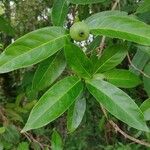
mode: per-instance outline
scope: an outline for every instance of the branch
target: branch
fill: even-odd
[[[130,58],[129,53],[127,53],[127,55],[128,61],[133,68],[139,72],[144,76],[148,78],[150,78],[150,76],[146,74],[141,70],[135,66],[132,62]]]
[[[98,57],[100,57],[104,48],[105,44],[106,37],[104,36],[103,35],[100,43],[100,44],[98,48]],[[115,10],[120,1],[121,0],[116,0],[111,9],[111,10]]]
[[[116,123],[115,123],[111,120],[109,120],[109,122],[114,129],[126,138],[132,141],[141,145],[143,145],[149,147],[150,147],[150,143],[146,142],[143,141],[135,138],[129,135],[120,129]]]
[[[105,109],[101,104],[101,108],[104,115],[108,121],[110,125],[114,128],[116,132],[118,132],[126,138],[129,139],[129,140],[139,144],[142,145],[149,147],[150,147],[150,143],[137,139],[129,135],[119,128],[119,127],[116,123],[111,120],[108,119],[107,111]]]
[[[37,140],[30,134],[26,132],[22,133],[28,140],[30,143],[33,142],[38,143],[42,150],[44,150],[44,147],[49,147],[50,149],[50,146],[46,144],[43,144],[41,143]],[[19,131],[22,131],[20,130],[22,129],[18,128]]]

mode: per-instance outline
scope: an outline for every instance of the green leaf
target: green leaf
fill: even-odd
[[[0,141],[0,150],[4,150],[4,147],[2,143]]]
[[[41,149],[40,145],[36,142],[32,142],[31,145],[32,149],[35,150],[41,150]]]
[[[79,99],[77,99],[69,109],[68,111],[67,120],[67,128],[69,132],[72,132],[76,130],[80,124],[83,118],[86,108],[86,100],[85,98],[80,96]]]
[[[67,1],[65,0],[55,0],[54,3],[52,10],[52,19],[53,25],[58,26],[63,26],[64,24],[64,22],[66,18],[68,11],[69,7]]]
[[[88,45],[87,50],[88,51],[93,51],[98,47],[99,47],[100,42],[101,38],[100,36],[96,36],[90,44]]]
[[[143,51],[144,53],[149,54],[146,56],[150,58],[150,47],[146,46],[138,46],[139,50]]]
[[[35,90],[41,90],[47,87],[53,83],[61,74],[64,70],[66,66],[66,62],[63,54],[62,52],[63,51],[59,52],[55,55],[50,57],[42,62],[41,63],[37,69],[34,76],[32,84],[32,88]]]
[[[144,117],[141,111],[134,101],[125,93],[121,90],[115,86],[105,81],[101,80],[96,80],[92,79],[94,80],[87,81],[87,85],[88,89],[92,95],[96,98],[96,100],[100,103],[113,115],[120,120],[126,123],[130,126],[135,128],[139,130],[143,130],[144,131],[149,132],[149,130],[144,120]]]
[[[70,2],[74,4],[80,4],[84,5],[88,4],[99,3],[107,1],[105,0],[67,0]]]
[[[150,58],[146,53],[138,49],[132,60],[132,64],[137,68],[140,70],[144,70],[143,69]],[[134,67],[130,66],[130,71],[137,75],[140,75],[140,72],[135,69]],[[143,47],[144,49],[144,46]]]
[[[115,11],[105,11],[92,15],[91,17],[87,18],[85,22],[86,22],[90,29],[92,34],[97,35],[104,35],[109,37],[118,38],[122,39],[149,46],[150,44],[150,26],[136,19],[132,16],[127,16],[127,14],[123,12]]]
[[[15,144],[19,142],[20,136],[20,134],[16,127],[14,125],[10,125],[6,127],[5,128],[5,133],[1,135],[3,140],[11,144]]]
[[[144,2],[142,2],[142,3],[137,9],[136,13],[141,13],[150,12],[150,1],[148,0],[144,0]]]
[[[68,63],[72,70],[80,76],[86,78],[90,78],[91,76],[91,72],[90,72],[92,64],[91,63],[87,56],[86,56],[82,50],[83,49],[81,49],[77,46],[73,44],[70,43],[70,44],[65,45],[65,48],[64,48],[66,59]]]
[[[150,98],[150,78],[143,76],[144,88]],[[145,66],[144,73],[150,77],[150,62]]]
[[[52,134],[51,141],[51,149],[54,150],[63,150],[63,144],[62,139],[59,133],[55,130],[54,130]]]
[[[17,148],[17,150],[29,150],[29,144],[26,142],[23,142],[19,143],[19,144]]]
[[[126,57],[127,51],[127,47],[123,45],[114,45],[116,46],[111,46],[105,49],[103,54],[100,59],[96,62],[94,69],[94,73],[100,72],[104,72],[109,70],[113,68],[122,62],[122,60]]]
[[[23,120],[22,116],[15,111],[14,108],[12,109],[6,109],[7,116],[8,115],[11,119],[10,120],[16,121],[23,122]]]
[[[69,76],[71,77],[66,77],[66,78],[58,82],[54,85],[42,96],[38,102],[33,108],[31,112],[27,122],[22,132],[29,131],[27,130],[39,128],[46,125],[54,120],[64,113],[71,105],[81,93],[83,89],[83,85],[80,79],[74,76]]]
[[[146,100],[141,104],[141,106],[140,107],[144,115],[144,117],[146,121],[150,120],[150,98]]]
[[[15,70],[21,68],[27,67],[37,63],[47,58],[55,53],[59,50],[64,47],[67,35],[65,32],[66,32],[63,28],[59,27],[47,27],[32,32],[25,35],[6,48],[4,52],[0,55],[0,73],[3,73]]]
[[[131,88],[135,87],[140,84],[141,84],[141,82],[140,78],[133,73],[127,70],[121,69],[115,69],[104,73],[105,79],[109,82],[113,84],[118,87],[125,88]]]
[[[0,49],[3,49],[3,46],[0,42]]]
[[[14,31],[10,24],[11,23],[8,23],[1,15],[0,18],[0,33],[1,31],[7,34],[12,36],[13,34],[14,36]]]
[[[0,134],[3,134],[5,131],[6,130],[5,127],[0,127]]]

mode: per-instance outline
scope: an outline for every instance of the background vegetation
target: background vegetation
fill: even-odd
[[[110,120],[116,123],[115,125],[107,120],[107,116],[93,97],[85,92],[85,97],[87,102],[85,114],[81,123],[77,130],[70,134],[67,133],[66,124],[66,113],[51,123],[44,127],[23,133],[19,133],[24,126],[28,118],[30,111],[37,101],[37,100],[46,90],[40,91],[39,95],[31,91],[31,86],[34,73],[38,65],[34,65],[34,66],[4,74],[0,74],[0,150],[6,149],[7,150],[26,150],[30,149],[37,150],[43,149],[46,150],[50,149],[57,150],[65,149],[63,150],[132,150],[130,149],[139,150],[148,150],[150,144],[142,142],[144,140],[150,143],[150,134],[131,128],[120,121],[109,115]],[[2,52],[10,43],[29,32],[33,31],[40,28],[53,25],[52,10],[53,4],[56,2],[53,0],[0,0],[0,51]],[[65,23],[65,27],[69,29],[74,20],[83,20],[95,13],[107,10],[115,9],[127,12],[129,14],[135,14],[138,19],[150,25],[150,4],[149,0],[142,1],[132,0],[121,0],[116,2],[115,0],[103,0],[102,2],[88,5],[79,5],[70,3],[67,9],[68,14]],[[144,82],[135,88],[129,89],[122,89],[125,91],[132,97],[139,106],[150,96],[150,51],[150,47],[137,46],[130,42],[130,49],[129,54],[119,66],[121,68],[129,69],[140,77]],[[89,45],[93,39],[92,34],[91,37],[87,42],[76,43],[84,48],[91,49],[96,49],[100,46],[104,47],[112,43],[117,43],[118,39],[105,38],[105,44],[101,42],[103,37],[98,37],[93,43]],[[58,80],[59,80],[69,73],[66,69]],[[136,141],[136,139],[130,140],[133,137],[136,138],[142,139],[140,141]],[[133,136],[128,137],[127,133]],[[125,132],[121,133],[120,130]]]

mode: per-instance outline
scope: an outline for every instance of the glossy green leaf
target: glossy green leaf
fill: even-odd
[[[150,98],[146,100],[141,104],[141,106],[140,107],[144,115],[145,120],[148,120],[146,121],[150,120]]]
[[[32,88],[35,90],[41,90],[47,87],[53,83],[61,74],[64,70],[66,66],[66,62],[63,54],[62,52],[63,51],[59,52],[55,55],[50,57],[42,62],[41,63],[37,69],[34,76],[32,84]]]
[[[86,108],[86,100],[85,98],[80,96],[73,104],[69,109],[68,111],[67,120],[67,128],[69,132],[72,132],[76,130],[80,124],[83,118]]]
[[[63,144],[62,139],[59,133],[55,130],[54,130],[52,134],[51,141],[51,149],[54,150],[63,150]]]
[[[125,88],[131,88],[135,87],[140,84],[141,84],[141,82],[140,78],[133,73],[127,70],[121,69],[115,69],[104,73],[105,79],[109,82],[113,84],[118,87]]]
[[[29,131],[27,130],[39,128],[46,125],[54,120],[64,113],[71,105],[81,93],[83,89],[83,85],[80,79],[74,76],[69,76],[71,77],[66,77],[66,78],[60,81],[55,84],[42,96],[38,102],[33,108],[31,112],[27,122],[22,132]]]
[[[88,58],[80,48],[74,44],[70,44],[72,43],[65,45],[65,48],[64,48],[66,59],[68,63],[72,70],[80,76],[86,78],[90,78],[91,76],[91,71],[90,73],[91,68],[91,64],[92,65],[89,59]]]
[[[143,114],[139,108],[133,100],[124,92],[115,86],[105,81],[101,80],[96,80],[92,79],[94,80],[87,81],[87,85],[88,89],[92,95],[96,98],[96,100],[100,103],[113,115],[120,120],[126,123],[130,126],[135,128],[139,130],[147,131],[148,132],[149,130],[144,120],[144,118]]]
[[[0,18],[0,33],[1,31],[9,35],[14,35],[14,31],[10,24],[11,23],[8,23],[1,15]]]
[[[96,62],[94,69],[94,73],[100,72],[104,72],[113,68],[122,62],[122,60],[126,57],[127,51],[127,47],[122,45],[113,45],[115,46],[111,46],[105,49],[103,54],[100,59]]]
[[[132,16],[127,16],[127,14],[123,12],[115,11],[105,11],[92,15],[91,17],[87,18],[85,22],[86,22],[90,29],[92,34],[97,35],[104,35],[109,37],[118,38],[122,39],[149,46],[150,44],[150,26],[136,19]]]
[[[130,71],[137,75],[140,75],[140,72],[139,71],[135,69],[135,67],[139,69],[139,70],[143,70],[143,69],[150,58],[150,56],[148,56],[145,52],[140,50],[141,49],[138,49],[132,60],[132,64],[136,67],[130,66]],[[144,46],[143,47],[144,49]]]
[[[47,27],[29,33],[25,35],[6,48],[4,52],[0,55],[0,73],[3,73],[15,70],[21,68],[27,67],[37,63],[47,58],[55,53],[63,47],[64,47],[67,35],[65,30],[63,28],[59,27]]]
[[[58,26],[63,26],[64,24],[65,19],[66,19],[69,7],[67,1],[65,0],[55,0],[54,3],[52,10],[52,19],[53,25]]]
[[[70,2],[74,4],[82,4],[83,5],[96,3],[105,2],[107,0],[67,0]]]
[[[143,75],[144,88],[150,98],[150,62],[145,66],[144,71],[144,73],[149,76],[149,78],[144,76]]]

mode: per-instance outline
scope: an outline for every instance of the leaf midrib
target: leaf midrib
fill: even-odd
[[[49,69],[50,67],[51,69],[51,67],[57,58],[59,54],[59,52],[52,61],[51,63],[44,73],[42,77],[38,83],[38,85],[36,87],[40,85],[41,83],[41,82],[47,73]]]
[[[36,118],[33,122],[32,120],[32,125],[33,124],[40,118],[48,111],[49,111],[50,108],[54,106],[52,105],[55,105],[61,98],[62,100],[62,96],[63,97],[75,86],[80,82],[79,78],[78,81],[74,84],[72,85],[74,86],[70,86],[72,87],[68,89],[64,94],[59,97],[58,98],[56,102],[54,103],[44,111],[43,112],[43,113],[39,114],[41,115],[37,117],[39,118]],[[31,123],[29,124],[27,125],[31,125]],[[39,99],[39,101],[40,101],[40,100]],[[35,105],[35,107],[36,107],[36,106]],[[34,109],[33,108],[33,110],[34,110]]]
[[[107,65],[107,61],[108,62],[120,52],[123,50],[120,50],[118,51],[108,59],[98,67],[94,73],[95,75],[106,63]]]
[[[110,80],[108,79],[115,80],[119,80],[130,81],[134,81],[132,79],[128,78],[129,79],[125,78],[126,79],[120,78],[115,78],[107,77],[106,75],[106,79]]]
[[[92,33],[92,30],[94,32],[98,30],[103,30],[101,31],[108,30],[111,32],[111,31],[115,32],[113,31],[125,34],[127,34],[139,37],[144,39],[148,39],[150,42],[150,38],[147,36],[141,36],[141,35],[129,32],[122,31],[118,30],[115,30],[111,28],[102,28],[98,26],[96,29],[96,27],[94,28],[90,28]],[[117,36],[119,39],[120,37]],[[114,37],[116,37],[116,36],[112,36]],[[109,35],[111,36],[113,35]],[[121,38],[122,40],[122,37]],[[134,38],[133,37],[133,39],[134,39]],[[138,43],[138,42],[137,41],[137,43]]]
[[[89,77],[90,79],[91,75],[88,71],[87,71],[78,58],[79,57],[76,57],[78,62],[79,62],[80,65]]]
[[[61,36],[52,40],[42,44],[32,49],[28,49],[30,50],[25,52],[25,53],[18,55],[18,56],[11,59],[9,60],[11,61],[8,61],[2,65],[0,67],[4,66],[4,65],[8,64],[13,61],[19,57],[27,54],[28,53],[30,53],[38,48],[39,48],[48,44],[51,43],[55,42],[57,40],[68,36],[70,34],[66,34],[66,35]],[[3,54],[5,55],[5,50]],[[6,48],[6,50],[7,50],[7,49]],[[6,56],[7,56],[7,55],[6,54]]]
[[[102,92],[102,93],[108,97],[108,100],[109,98],[111,101],[111,97],[110,99],[109,97],[107,94],[108,93],[105,93],[100,90],[95,86],[92,84],[90,83],[92,82],[88,82],[94,87],[96,88],[94,89],[98,89],[97,90]],[[126,114],[129,116],[132,118],[133,118],[134,121],[135,119],[135,123],[136,121],[139,125],[138,119],[137,121],[134,117],[132,117],[132,113],[130,116],[130,114],[128,115],[128,111],[127,113],[124,109],[122,109],[125,113]],[[119,107],[119,110],[121,108],[119,104],[118,106],[118,103],[115,103],[115,105]],[[139,110],[139,111],[142,116],[142,111]],[[131,98],[130,97],[126,95],[130,100]],[[112,102],[114,103],[113,99]],[[141,127],[141,122],[140,125]],[[123,106],[123,108],[124,108],[124,107]],[[143,116],[143,118],[144,118],[144,117]]]
[[[64,5],[65,5],[66,1],[67,0],[64,0],[63,3],[62,7],[60,8],[62,8],[60,13],[61,15],[59,15],[59,19],[58,23],[60,26],[62,15],[63,13],[62,13]]]

